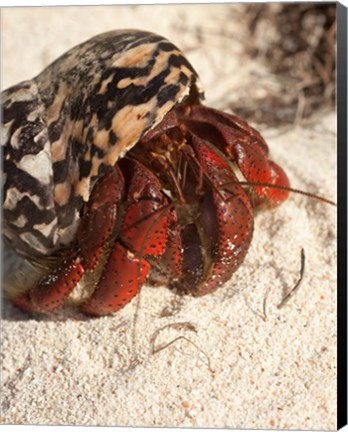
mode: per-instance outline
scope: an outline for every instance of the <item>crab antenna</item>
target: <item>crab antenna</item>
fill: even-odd
[[[258,186],[271,188],[276,189],[283,190],[299,194],[312,198],[313,198],[331,205],[336,206],[338,205],[335,202],[328,199],[324,197],[309,192],[303,191],[299,189],[295,189],[290,187],[279,185],[274,185],[267,183],[260,182],[244,181],[238,181],[234,182],[224,183],[223,187],[232,185],[237,184],[244,186]]]

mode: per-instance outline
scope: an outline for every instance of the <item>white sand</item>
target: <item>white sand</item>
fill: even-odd
[[[255,236],[246,261],[226,286],[215,293],[202,298],[178,297],[165,288],[143,288],[139,297],[115,316],[93,319],[63,311],[52,317],[29,317],[7,302],[3,304],[2,335],[2,423],[31,424],[152,426],[305,429],[336,429],[336,208],[293,194],[286,203],[276,210],[261,214],[256,219]],[[65,50],[97,33],[118,28],[141,28],[162,33],[183,49],[200,74],[206,91],[206,104],[223,109],[245,88],[259,90],[258,85],[264,71],[263,67],[246,61],[239,56],[244,36],[235,17],[236,6],[163,6],[8,9],[2,11],[2,52],[3,88],[33,76]],[[273,158],[286,169],[293,186],[336,199],[336,113],[327,113],[320,117],[316,125],[262,131],[270,146]],[[297,282],[300,266],[300,251],[303,246],[306,253],[306,273],[300,289],[283,309],[276,308],[283,296]],[[4,274],[9,274],[16,262],[6,258]],[[156,348],[174,342],[156,354],[152,353],[153,338]],[[171,316],[162,317],[162,311],[170,306],[174,308]],[[197,24],[206,30],[200,35]]]

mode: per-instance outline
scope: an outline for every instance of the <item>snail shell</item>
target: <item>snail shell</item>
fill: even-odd
[[[180,51],[166,39],[155,34],[134,30],[111,31],[97,36],[70,50],[51,64],[32,80],[24,81],[2,92],[1,99],[3,110],[1,143],[3,150],[3,234],[17,253],[33,262],[52,256],[71,243],[76,233],[83,204],[88,201],[94,183],[108,165],[112,165],[139,141],[146,132],[155,127],[174,106],[190,96],[203,97],[196,72]]]

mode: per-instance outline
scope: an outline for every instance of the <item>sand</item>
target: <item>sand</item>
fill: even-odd
[[[91,319],[67,308],[51,316],[29,316],[3,300],[2,327],[2,405],[1,422],[7,424],[145,426],[304,429],[336,429],[336,208],[294,193],[280,208],[257,215],[254,238],[245,262],[226,285],[213,294],[200,298],[180,297],[164,287],[154,288],[145,286],[133,302],[113,316]],[[241,56],[243,40],[247,36],[235,15],[238,5],[156,6],[77,8],[19,8],[2,10],[2,56],[3,88],[33,76],[68,48],[98,33],[118,28],[141,28],[158,32],[169,38],[184,51],[199,73],[206,91],[206,104],[223,109],[246,89],[260,91],[258,84],[267,73],[262,65]],[[333,111],[319,114],[316,122],[270,129],[264,126],[261,131],[269,144],[273,159],[286,169],[293,186],[336,200],[336,116]],[[282,309],[276,307],[299,278],[301,248],[305,249],[306,261],[305,276],[298,291]],[[10,277],[21,263],[5,250],[4,275]]]

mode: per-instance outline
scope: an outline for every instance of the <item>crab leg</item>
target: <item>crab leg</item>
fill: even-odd
[[[63,263],[49,274],[43,277],[36,286],[30,293],[30,299],[33,310],[37,312],[48,313],[52,312],[64,303],[65,300],[84,274],[84,268],[80,261],[80,257],[74,257],[70,258],[64,259]]]
[[[190,289],[193,294],[199,296],[215,290],[227,281],[240,265],[244,259],[249,247],[253,233],[253,215],[249,199],[245,191],[236,182],[237,178],[225,160],[215,151],[202,140],[193,135],[191,144],[196,154],[197,159],[202,167],[205,175],[213,183],[213,187],[206,190],[197,222],[198,230],[201,234],[202,242],[211,245],[208,249],[210,253],[204,274],[201,281]],[[223,186],[229,182],[230,186]]]
[[[94,186],[90,196],[86,211],[81,220],[77,234],[78,244],[80,248],[85,268],[90,271],[94,270],[98,262],[105,250],[112,236],[117,220],[120,204],[124,198],[125,192],[125,184],[123,175],[118,166],[116,166],[108,169],[106,173],[102,176]]]
[[[14,299],[14,303],[23,310],[29,313],[39,312],[44,313],[50,313],[63,304],[65,300],[84,274],[84,269],[79,258],[75,255],[71,255],[63,260],[62,264],[47,275],[43,276],[35,286],[28,292]]]
[[[86,212],[83,216],[77,233],[78,243],[71,254],[60,263],[53,271],[41,278],[28,294],[17,299],[16,303],[23,309],[29,312],[49,313],[61,306],[87,270],[92,271],[109,241],[115,226],[118,204],[123,195],[124,185],[122,174],[117,167],[108,170],[96,183],[90,197]]]
[[[109,314],[123,308],[138,293],[140,288],[145,281],[151,267],[149,263],[143,256],[160,256],[164,251],[167,240],[167,234],[166,230],[167,220],[166,216],[167,202],[161,191],[160,183],[152,173],[140,163],[133,160],[124,159],[119,164],[124,175],[128,191],[126,201],[127,205],[118,239],[116,240],[92,297],[83,307],[84,312],[96,316]]]
[[[194,133],[205,139],[209,138],[211,142],[227,155],[230,160],[235,161],[246,180],[255,183],[262,183],[272,185],[289,187],[290,183],[284,171],[276,164],[268,159],[268,147],[261,135],[255,129],[251,127],[245,122],[237,117],[202,105],[194,105],[190,107],[189,112],[183,118],[183,122],[187,124]],[[252,187],[257,196],[255,205],[259,205],[265,202],[270,206],[274,207],[280,204],[288,198],[289,193],[287,190],[283,190],[260,185]]]

